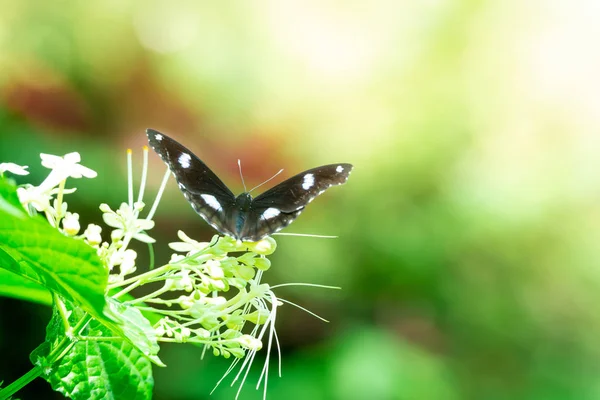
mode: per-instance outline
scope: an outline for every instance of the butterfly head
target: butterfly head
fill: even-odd
[[[252,197],[248,192],[244,192],[237,196],[235,200],[235,208],[240,211],[248,211],[252,202]]]

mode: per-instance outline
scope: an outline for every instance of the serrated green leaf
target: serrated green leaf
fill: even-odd
[[[0,179],[0,266],[44,286],[50,290],[81,306],[98,320],[106,321],[103,312],[105,301],[104,293],[108,279],[108,272],[94,250],[82,241],[64,236],[40,217],[30,217],[20,205],[14,186]]]
[[[82,333],[86,338],[74,343],[68,352],[58,361],[50,359],[56,355],[56,347],[65,342],[65,331],[61,316],[55,307],[52,319],[47,327],[46,341],[33,352],[30,357],[33,363],[43,369],[42,377],[48,381],[54,389],[75,400],[84,399],[140,400],[151,399],[153,387],[152,365],[149,359],[127,341],[114,337],[110,329],[93,319]],[[69,323],[74,325],[86,316],[82,309],[73,308],[73,304],[65,303],[70,312]]]

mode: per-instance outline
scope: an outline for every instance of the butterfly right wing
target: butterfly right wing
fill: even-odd
[[[197,213],[208,223],[221,233],[234,236],[234,228],[227,216],[235,201],[235,196],[210,168],[189,150],[178,142],[163,134],[153,129],[147,129],[146,133],[151,147],[167,165],[177,181],[179,188]]]
[[[332,186],[345,184],[353,168],[352,164],[342,163],[321,166],[303,172],[292,177],[263,193],[252,200],[249,212],[239,236],[242,240],[255,241],[279,231],[294,221],[311,201]]]

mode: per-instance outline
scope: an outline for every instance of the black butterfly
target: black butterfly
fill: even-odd
[[[149,144],[168,166],[178,182],[178,186],[197,213],[219,232],[242,241],[257,241],[282,229],[291,223],[303,211],[307,204],[331,186],[345,184],[353,167],[348,163],[326,165],[305,171],[277,185],[253,199],[249,193],[245,192],[236,197],[220,179],[194,154],[178,142],[159,132],[152,129],[147,129]]]

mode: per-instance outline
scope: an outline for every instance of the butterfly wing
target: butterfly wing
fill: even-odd
[[[344,184],[347,180],[353,167],[350,163],[325,165],[305,171],[277,185],[253,199],[243,228],[240,234],[242,240],[255,241],[283,229],[299,216],[308,203],[321,194],[331,186]]]
[[[161,158],[167,165],[177,181],[179,188],[197,213],[219,232],[233,236],[230,220],[227,216],[235,201],[235,196],[210,168],[188,149],[176,141],[153,129],[147,129],[147,135],[150,146]]]

